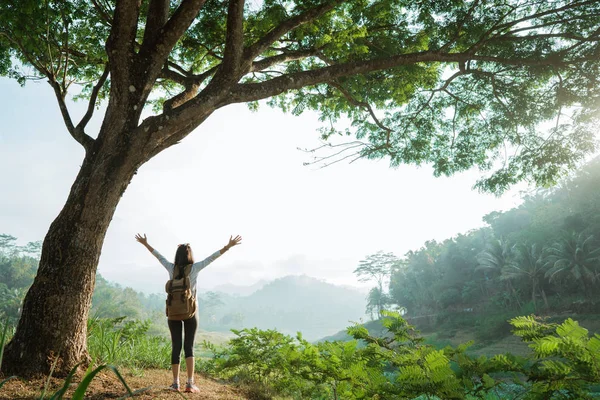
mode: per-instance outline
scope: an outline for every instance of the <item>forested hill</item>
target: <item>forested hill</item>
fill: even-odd
[[[572,176],[550,189],[539,190],[526,196],[520,206],[505,212],[493,212],[485,216],[486,227],[468,232],[442,242],[427,241],[422,248],[408,252],[391,270],[387,306],[398,305],[406,308],[408,318],[418,325],[443,327],[446,322],[452,322],[446,330],[470,323],[476,329],[480,340],[508,334],[510,328],[505,321],[513,316],[531,314],[556,315],[561,313],[598,315],[600,311],[600,159],[595,159]]]
[[[255,283],[248,286],[236,285],[228,283],[222,284],[210,289],[198,287],[198,292],[207,292],[212,291],[235,296],[247,296],[251,294],[265,286],[270,281],[264,280],[260,280]]]
[[[313,340],[336,332],[350,325],[350,321],[358,321],[365,316],[365,295],[357,290],[330,284],[308,276],[288,276],[272,281],[259,290],[248,296],[238,297],[220,295],[222,304],[218,307],[206,313],[210,320],[204,322],[208,328],[221,329],[234,325],[236,316],[242,318],[237,325],[242,325],[246,327],[275,328],[284,333],[291,334],[301,331],[306,339]],[[206,295],[209,306],[211,293]]]

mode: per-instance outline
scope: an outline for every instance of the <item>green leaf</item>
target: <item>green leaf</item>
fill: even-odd
[[[8,328],[9,324],[8,323],[8,318],[6,318],[3,325],[2,334],[0,337],[0,367],[2,364],[2,362],[5,344],[7,336]]]
[[[84,377],[76,389],[73,395],[72,400],[83,400],[87,389],[89,385],[96,375],[101,371],[106,368],[107,368],[114,372],[125,387],[129,395],[129,396],[133,396],[133,393],[119,372],[116,367],[109,365],[101,365],[86,375]]]
[[[495,386],[496,385],[496,381],[487,374],[483,374],[482,379],[483,384],[486,389],[489,389]]]
[[[0,387],[1,389],[4,385],[6,383],[12,379],[16,379],[18,377],[16,376],[11,376],[1,381],[0,382]]]
[[[65,379],[65,380],[62,387],[50,397],[50,400],[61,400],[68,389],[74,376],[78,369],[81,364],[81,362],[73,367]],[[42,393],[42,397],[43,399],[43,395]]]
[[[588,337],[588,330],[580,326],[578,322],[574,321],[570,318],[569,318],[556,328],[556,332],[559,336],[563,338],[567,338],[571,339],[576,342],[581,343],[583,339]]]

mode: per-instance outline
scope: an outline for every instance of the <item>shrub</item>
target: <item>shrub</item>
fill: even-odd
[[[348,328],[348,333],[356,339],[348,342],[323,342],[315,345],[304,341],[300,335],[295,338],[270,330],[246,329],[234,332],[237,336],[227,348],[218,349],[209,346],[216,356],[205,364],[209,372],[259,389],[262,394],[315,399],[489,399],[517,398],[532,399],[571,398],[583,399],[592,398],[591,392],[600,380],[600,335],[588,336],[588,332],[569,318],[561,324],[549,324],[533,317],[514,317],[507,326],[532,347],[533,357],[529,359],[508,354],[474,358],[465,353],[472,343],[438,349],[424,341],[411,326],[397,313],[385,312],[382,323],[387,332],[384,337],[372,336],[366,327],[358,325]],[[360,340],[365,346],[357,346]]]

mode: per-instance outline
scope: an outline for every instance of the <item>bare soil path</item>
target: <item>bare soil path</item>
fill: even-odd
[[[122,374],[132,391],[148,388],[133,398],[146,400],[153,399],[169,399],[236,400],[248,400],[238,388],[196,374],[196,385],[200,388],[200,392],[195,394],[185,393],[176,393],[167,389],[171,382],[171,373],[167,370],[145,370],[140,374],[133,374],[123,369]],[[64,385],[64,380],[53,378],[39,378],[26,381],[18,378],[8,381],[0,390],[0,400],[11,400],[40,399],[48,381],[48,384],[44,398],[47,399]],[[86,393],[85,398],[94,400],[107,399],[118,399],[127,395],[126,389],[113,372],[104,370],[99,373],[92,381]],[[64,398],[69,400],[82,378],[76,377]]]

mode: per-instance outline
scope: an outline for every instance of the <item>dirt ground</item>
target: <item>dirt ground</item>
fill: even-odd
[[[141,376],[132,374],[125,371],[120,371],[132,391],[141,390],[134,399],[191,399],[214,400],[240,400],[247,399],[242,392],[231,386],[211,379],[196,375],[196,384],[200,389],[200,393],[183,393],[179,394],[169,390],[167,386],[171,384],[170,370],[144,370]],[[16,378],[8,381],[0,390],[0,400],[11,400],[40,399],[47,383],[48,386],[43,397],[47,399],[63,386],[64,380],[53,378],[49,380],[45,378],[32,379],[27,381]],[[94,400],[105,399],[118,399],[127,395],[127,391],[121,382],[112,371],[103,370],[93,379],[86,393],[85,398]],[[80,377],[74,380],[64,398],[70,399],[81,379]],[[0,382],[4,379],[0,377]]]

